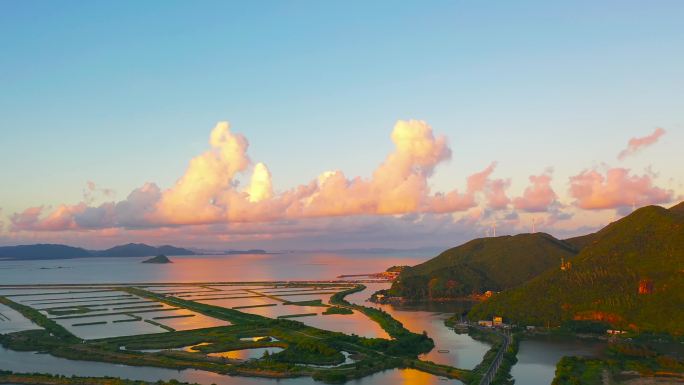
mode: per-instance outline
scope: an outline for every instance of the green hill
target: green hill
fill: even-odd
[[[548,234],[542,233],[516,235],[476,239],[454,248],[445,251],[436,257],[426,262],[404,270],[393,284],[389,295],[415,299],[457,298],[473,294],[479,294],[489,290],[498,291],[517,286],[550,269],[560,266],[561,258],[570,259],[578,252],[575,247]]]
[[[506,320],[528,325],[558,325],[567,320],[576,319],[596,320],[608,323],[617,328],[680,334],[684,333],[684,246],[684,204],[680,204],[669,210],[658,206],[650,206],[639,209],[628,216],[607,226],[593,235],[591,240],[572,261],[572,267],[568,270],[555,269],[545,273],[521,286],[499,294],[475,306],[469,315],[474,320],[501,314]]]
[[[586,234],[587,235],[577,236],[572,238],[564,239],[564,243],[565,242],[573,246],[575,249],[580,250],[584,249],[587,246],[591,244],[595,241],[597,236],[596,233]]]

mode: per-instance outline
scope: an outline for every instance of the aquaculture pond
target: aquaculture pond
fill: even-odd
[[[148,290],[162,294],[271,317],[305,315],[292,319],[320,328],[371,337],[389,337],[378,325],[359,312],[347,315],[322,315],[326,308],[319,306],[285,304],[291,302],[319,300],[326,303],[334,292],[345,289],[345,285],[310,287],[289,287],[283,284],[277,286],[262,283],[226,284],[217,282],[236,281],[245,282],[307,280],[333,280],[340,274],[353,274],[379,272],[392,265],[415,264],[430,257],[322,254],[311,254],[172,257],[174,264],[157,266],[141,265],[138,258],[112,258],[53,261],[12,262],[5,267],[0,260],[0,282],[5,284],[134,283]],[[86,339],[104,336],[100,328],[104,326],[122,336],[137,322],[113,322],[125,320],[128,315],[111,315],[115,308],[143,306],[142,311],[132,309],[124,311],[141,319],[140,324],[158,331],[159,326],[143,321],[148,320],[161,325],[182,329],[201,319],[196,315],[190,318],[188,310],[164,310],[171,307],[165,303],[163,312],[153,306],[158,302],[132,295],[126,292],[85,289],[48,288],[21,292],[17,289],[0,289],[0,293],[14,294],[18,293],[33,294],[26,297],[27,305],[44,309],[64,307],[77,312],[80,305],[90,309],[93,323],[108,322],[103,324],[73,326],[77,323],[89,323],[78,318],[58,320]],[[173,379],[211,384],[315,384],[310,378],[282,380],[221,376],[210,372],[126,366],[95,362],[70,361],[46,355],[3,350],[0,355],[3,368],[21,372],[41,372],[70,375],[114,375],[143,380]],[[384,308],[414,332],[427,331],[438,347],[423,358],[464,368],[473,367],[489,347],[463,335],[459,336],[444,326],[445,310]],[[356,384],[459,384],[454,380],[448,380],[413,370],[389,370],[349,383]],[[353,302],[371,305],[363,302],[373,291],[388,285],[369,284],[369,290],[347,297]],[[189,282],[214,282],[197,286]],[[166,319],[164,314],[179,317]],[[449,353],[437,353],[438,348]],[[161,281],[164,285],[152,285]]]
[[[538,337],[523,339],[520,343],[518,355],[517,354],[518,361],[513,367],[511,373],[517,384],[534,385],[549,385],[555,376],[556,364],[563,356],[577,356],[596,357],[600,356],[606,345],[606,342],[587,340],[581,340],[569,337],[543,337]]]

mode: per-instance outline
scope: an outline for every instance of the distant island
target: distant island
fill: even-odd
[[[166,255],[162,254],[156,256],[146,260],[142,261],[142,263],[155,264],[165,264],[172,263],[172,262]]]
[[[166,245],[156,247],[140,243],[128,243],[130,244],[116,246],[105,250],[87,250],[83,248],[57,244],[40,244],[30,245],[8,246],[0,247],[0,260],[49,260],[100,257],[148,257],[162,254],[167,255],[197,255],[194,251],[187,249]]]
[[[219,254],[231,255],[252,254],[267,254],[269,253],[265,250],[261,249],[251,249],[247,250],[229,250],[218,253]]]
[[[41,244],[10,246],[0,246],[0,261],[5,260],[51,260],[80,258],[103,257],[150,257],[160,255],[160,254],[174,256],[201,255],[231,255],[254,254],[270,254],[266,250],[260,249],[236,250],[220,250],[216,251],[208,250],[201,250],[195,251],[170,245],[152,246],[142,243],[127,243],[129,244],[115,246],[104,250],[88,250],[83,248],[59,244]]]

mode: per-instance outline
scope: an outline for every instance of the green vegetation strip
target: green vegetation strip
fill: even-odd
[[[136,309],[144,309],[157,308],[161,308],[165,306],[161,304],[156,304],[154,305],[147,305],[133,306],[119,307],[115,307],[111,309],[113,310],[117,310]]]
[[[303,313],[301,314],[283,315],[276,317],[279,319],[295,318],[312,316],[316,316],[319,314],[317,313]]]
[[[108,292],[112,292],[112,290],[95,290],[93,291],[73,291],[63,292],[35,293],[29,293],[15,294],[11,294],[3,295],[6,297],[11,297],[34,296],[52,295],[73,294],[89,293]]]
[[[115,323],[134,322],[138,322],[142,320],[142,318],[138,317],[137,318],[127,319],[115,320],[111,322]]]
[[[182,318],[193,317],[197,316],[194,314],[186,314],[182,315],[164,316],[157,317],[153,317],[154,320],[167,319]]]
[[[101,313],[91,315],[85,314],[87,315],[68,316],[60,317],[56,317],[53,319],[60,319],[58,320],[66,319],[85,318],[99,316],[125,315],[131,313],[130,311],[126,312]],[[177,308],[168,308],[164,309],[159,309],[143,310],[135,311],[132,313],[143,313],[156,312],[169,311],[180,310]]]
[[[419,335],[411,332],[403,326],[403,324],[381,309],[371,308],[350,303],[343,299],[346,295],[365,290],[365,285],[359,285],[351,289],[334,294],[330,299],[330,303],[340,307],[356,310],[364,314],[372,320],[379,324],[391,337],[399,339],[409,337],[416,340]],[[434,342],[430,339],[426,338],[425,346],[430,345],[430,348],[434,347]]]
[[[174,296],[183,298],[187,299],[194,298],[200,299],[204,297],[217,297],[215,296],[220,295],[227,296],[225,295],[235,296],[235,298],[243,298],[253,296],[253,295],[246,296],[250,293],[243,292],[243,293],[234,292],[236,293],[232,293],[220,292],[219,290],[219,293],[215,292],[211,292],[204,294],[181,295],[176,295]]]
[[[221,297],[201,298],[197,298],[196,300],[206,301],[213,300],[234,299],[255,298],[262,297],[266,297],[263,295],[251,295],[247,296],[241,296],[225,297]],[[191,299],[186,299],[189,300]]]
[[[0,383],[6,384],[29,385],[121,385],[190,385],[184,382],[179,382],[175,380],[167,381],[146,382],[137,380],[130,380],[113,377],[84,377],[43,374],[23,374],[0,370]]]
[[[299,301],[295,301],[293,302],[289,301],[282,304],[285,305],[291,305],[301,306],[322,307],[328,307],[328,305],[324,304],[323,304],[321,299],[315,299],[317,300]]]
[[[33,306],[40,305],[65,304],[83,303],[84,302],[88,303],[97,302],[102,302],[115,300],[117,299],[111,298],[105,298],[103,299],[80,300],[55,301],[51,302],[30,303],[32,307]],[[132,298],[128,298],[133,296],[127,296],[119,299],[119,300],[123,300],[134,299]]]
[[[245,291],[251,293],[269,298],[275,300],[279,302],[286,302],[286,300],[285,300],[273,295],[266,294],[249,289],[245,289]]]
[[[80,340],[66,329],[54,321],[50,319],[38,311],[32,308],[12,301],[4,297],[0,296],[0,303],[1,303],[19,312],[25,317],[44,329],[59,339],[70,342],[78,341]]]
[[[212,291],[220,291],[222,290],[218,289],[204,285],[199,285],[199,287]]]
[[[48,301],[53,301],[76,300],[94,299],[113,298],[120,298],[131,297],[131,295],[123,294],[118,295],[106,296],[98,296],[76,297],[71,297],[51,298],[47,298],[31,300],[21,301],[27,303],[31,303],[43,301],[43,302]]]
[[[279,296],[281,297],[302,296],[313,295],[320,295],[335,294],[339,293],[336,291],[329,291],[325,292],[320,292],[300,293],[286,293]]]
[[[95,312],[107,311],[107,309],[91,309],[87,307],[83,306],[75,306],[77,307],[66,308],[57,310],[53,309],[47,310],[47,313],[53,316],[63,316],[77,314],[84,314],[88,313]]]
[[[324,315],[343,314],[341,315],[353,314],[353,310],[347,308],[336,306],[331,306],[322,313]]]
[[[109,322],[105,321],[97,321],[97,322],[79,323],[73,324],[70,326],[77,327],[81,326],[100,325],[106,324]]]
[[[42,310],[47,311],[51,310],[68,309],[74,308],[80,306],[91,308],[105,307],[125,305],[136,304],[143,304],[145,303],[150,304],[155,303],[152,301],[145,300],[141,301],[119,302],[112,303],[98,304],[92,304],[70,305],[66,305],[54,307],[44,308],[39,308],[36,310]]]
[[[243,309],[252,308],[265,307],[278,306],[278,304],[260,304],[258,305],[249,305],[233,307],[230,309]]]
[[[166,325],[156,322],[152,320],[146,319],[144,321],[153,325],[157,326],[170,332],[174,332],[176,330]]]

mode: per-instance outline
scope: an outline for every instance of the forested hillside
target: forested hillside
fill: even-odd
[[[390,295],[416,299],[453,298],[482,293],[488,290],[498,291],[514,287],[523,283],[550,269],[560,266],[561,259],[570,260],[578,252],[575,247],[548,234],[542,233],[534,233],[476,239],[454,248],[447,250],[438,256],[424,263],[404,270],[390,289]]]
[[[658,206],[645,207],[595,233],[591,240],[573,260],[569,270],[554,269],[517,288],[499,294],[473,308],[469,317],[476,319],[498,315],[504,316],[507,320],[528,325],[557,325],[569,319],[587,319],[603,321],[617,327],[627,329],[669,332],[679,334],[684,334],[684,253],[684,204],[680,204],[668,210]]]

